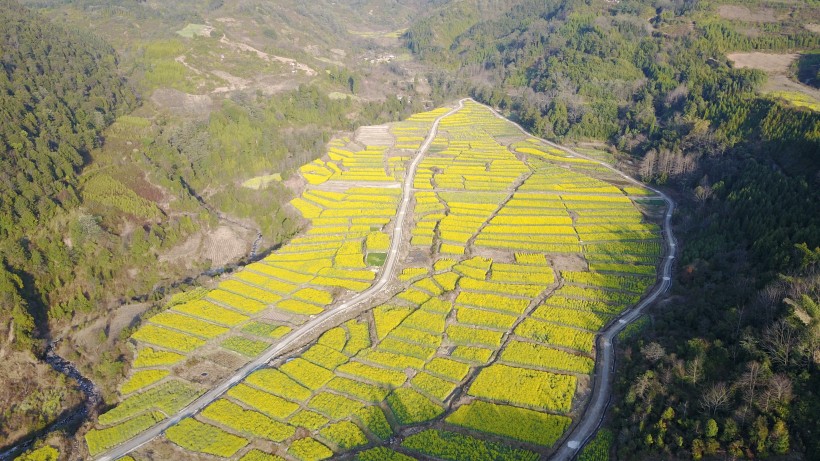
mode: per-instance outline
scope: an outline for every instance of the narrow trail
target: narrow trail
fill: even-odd
[[[183,419],[194,415],[248,376],[254,371],[262,367],[267,363],[298,345],[303,338],[318,330],[324,331],[338,325],[340,319],[344,319],[346,313],[369,301],[373,296],[382,291],[394,275],[405,230],[402,225],[395,225],[388,255],[378,279],[371,287],[343,303],[317,316],[287,335],[256,358],[238,370],[234,374],[211,389],[180,411],[122,444],[93,458],[99,461],[111,461],[122,457],[152,440]],[[420,147],[414,159],[408,168],[404,181],[402,197],[395,219],[396,224],[402,223],[408,215],[413,191],[413,184],[418,165],[430,146],[436,135],[441,120],[463,108],[464,99],[458,102],[457,107],[438,117],[433,123],[425,141]]]
[[[650,293],[635,306],[623,312],[597,335],[595,372],[593,376],[594,384],[591,396],[581,419],[577,421],[574,428],[563,439],[550,459],[554,461],[569,461],[575,458],[581,449],[594,435],[602,424],[611,399],[611,385],[614,373],[614,364],[615,354],[613,344],[615,337],[631,323],[638,319],[644,310],[669,290],[672,283],[672,268],[677,252],[677,242],[672,231],[671,221],[676,204],[668,195],[633,178],[609,164],[547,140],[533,136],[518,124],[509,120],[489,106],[485,106],[493,112],[495,116],[511,123],[527,136],[531,136],[551,146],[577,156],[600,164],[631,183],[652,190],[667,204],[663,222],[663,235],[666,246],[657,283]]]

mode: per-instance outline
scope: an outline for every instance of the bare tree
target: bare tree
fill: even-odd
[[[729,401],[731,397],[731,388],[724,382],[718,382],[710,387],[702,396],[700,401],[701,407],[709,411],[711,415],[714,415],[719,409],[724,407]]]
[[[675,358],[671,360],[672,365],[672,369],[673,369],[676,376],[681,379],[686,379],[686,373],[685,362],[680,359]]]
[[[651,362],[654,363],[665,356],[665,351],[663,347],[658,343],[653,341],[647,344],[641,348],[641,352],[644,357]]]
[[[712,195],[712,190],[709,185],[701,186],[700,185],[695,188],[694,193],[696,201],[702,206]]]
[[[689,93],[688,87],[684,84],[681,84],[673,90],[668,93],[665,99],[665,103],[670,106],[675,104],[679,101],[684,100]]]
[[[799,333],[790,322],[784,319],[780,319],[765,329],[763,336],[763,346],[774,362],[784,366],[788,366],[796,349],[798,348],[800,341],[800,337]]]
[[[667,387],[672,384],[674,376],[674,370],[670,367],[662,366],[659,371],[659,375],[662,383]]]
[[[696,355],[692,360],[687,361],[686,366],[686,374],[689,379],[693,384],[697,384],[699,381],[703,372],[703,359],[700,355]]]
[[[658,158],[658,153],[653,149],[646,153],[641,163],[640,170],[640,174],[642,178],[646,181],[652,179],[655,174],[656,174]]]
[[[767,324],[773,322],[780,308],[782,300],[785,295],[785,287],[783,281],[768,284],[764,289],[759,291],[752,304],[753,312],[753,316]]]
[[[642,399],[644,398],[652,383],[652,377],[651,373],[647,372],[639,377],[634,385],[634,389],[637,397]]]
[[[746,309],[746,303],[740,303],[740,305],[736,307],[737,313],[737,321],[735,325],[734,339],[739,339],[741,336],[741,329],[743,325],[744,318],[744,314]],[[731,347],[732,357],[733,361],[737,359],[737,355],[739,351],[740,341],[739,341]]]
[[[786,375],[780,374],[776,374],[767,380],[765,388],[761,398],[761,405],[764,410],[768,411],[771,406],[777,404],[788,403],[792,397],[792,382]]]
[[[738,379],[738,387],[742,390],[744,398],[750,406],[756,404],[758,386],[759,387],[762,377],[763,367],[759,362],[753,361],[747,363],[747,371]]]

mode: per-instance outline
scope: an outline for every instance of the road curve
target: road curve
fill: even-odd
[[[413,183],[418,165],[435,138],[441,120],[463,108],[465,99],[458,101],[458,106],[435,119],[427,136],[409,167],[403,183],[403,193],[395,219],[391,243],[387,258],[378,278],[372,286],[349,300],[317,316],[287,335],[256,358],[238,370],[230,377],[211,389],[171,417],[144,431],[133,438],[95,457],[96,461],[111,461],[122,457],[150,441],[183,419],[194,415],[253,372],[286,351],[308,333],[321,328],[327,329],[336,326],[333,322],[347,311],[370,299],[387,285],[393,275],[397,262],[404,231],[402,224],[407,215],[413,190]]]
[[[566,436],[551,458],[552,461],[571,461],[597,431],[604,418],[610,399],[612,377],[614,373],[614,352],[613,341],[620,332],[639,317],[644,309],[669,290],[672,283],[672,269],[677,250],[677,242],[672,232],[671,221],[676,203],[666,194],[631,177],[609,164],[541,138],[537,138],[549,145],[582,158],[593,161],[616,173],[633,184],[652,190],[664,200],[667,206],[663,222],[663,231],[666,248],[661,266],[660,276],[653,290],[634,307],[623,312],[598,334],[596,360],[593,390],[588,404],[581,419],[572,431]],[[507,119],[492,108],[488,108],[497,116],[512,123],[525,134],[534,137],[518,124]]]

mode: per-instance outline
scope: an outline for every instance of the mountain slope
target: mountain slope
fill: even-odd
[[[619,459],[704,456],[726,453],[736,456],[765,456],[790,452],[816,454],[816,423],[818,364],[816,322],[805,305],[817,305],[816,248],[820,247],[820,114],[761,93],[766,76],[762,71],[735,68],[725,53],[748,50],[782,53],[809,52],[820,47],[820,35],[806,26],[819,18],[813,2],[798,2],[769,9],[754,1],[741,7],[720,2],[677,2],[651,8],[640,2],[555,2],[520,2],[494,19],[478,22],[443,47],[417,40],[428,22],[442,16],[439,11],[409,29],[405,43],[420,58],[455,70],[459,79],[471,81],[473,95],[518,117],[524,126],[544,136],[600,146],[602,141],[621,152],[620,165],[671,191],[682,206],[677,211],[676,230],[684,246],[672,299],[652,313],[642,334],[624,340],[619,381],[620,392],[610,424],[616,429],[613,444]],[[443,7],[457,13],[461,6],[455,2]],[[706,401],[721,393],[718,406]]]
[[[66,386],[64,379],[46,365],[34,361],[30,351],[37,345],[36,337],[47,333],[48,310],[43,303],[42,280],[58,280],[57,285],[69,284],[74,271],[69,254],[57,250],[42,232],[44,224],[79,204],[79,175],[92,149],[99,144],[99,135],[117,114],[133,106],[136,97],[117,72],[117,60],[111,48],[99,40],[54,26],[12,1],[4,0],[0,2],[0,47],[3,51],[0,64],[0,225],[0,359],[3,363],[3,384],[0,399],[5,414],[0,426],[3,441],[14,440],[21,432],[42,427],[78,401],[76,391]]]

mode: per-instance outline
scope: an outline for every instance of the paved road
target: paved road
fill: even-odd
[[[671,220],[675,205],[671,198],[659,191],[655,190],[664,200],[667,204],[667,208],[664,218],[664,231],[667,248],[661,268],[659,281],[649,295],[633,308],[624,312],[607,328],[601,332],[598,342],[593,392],[587,407],[579,423],[566,438],[551,458],[554,461],[571,461],[577,454],[578,450],[586,444],[596,432],[602,422],[610,400],[612,378],[614,374],[614,365],[615,353],[612,344],[616,336],[630,323],[636,320],[645,308],[654,302],[662,295],[668,291],[672,283],[672,268],[677,248],[677,244],[671,230]]]
[[[551,458],[552,461],[570,461],[596,432],[603,420],[610,398],[612,377],[614,373],[614,349],[612,345],[614,339],[622,330],[641,315],[643,310],[668,291],[672,283],[672,269],[677,250],[677,243],[671,229],[671,220],[676,204],[669,196],[658,190],[648,186],[622,172],[611,165],[547,140],[541,139],[545,143],[579,157],[594,161],[609,169],[633,184],[652,190],[665,201],[667,206],[663,223],[663,231],[666,248],[658,282],[650,293],[639,304],[624,312],[599,334],[596,361],[593,391],[586,409],[580,421],[566,437]],[[533,136],[519,125],[515,124],[526,135]],[[507,120],[500,114],[493,110],[497,117]]]
[[[296,344],[305,336],[317,330],[324,330],[337,326],[335,322],[348,311],[369,300],[386,286],[392,277],[396,267],[404,231],[403,223],[409,211],[415,175],[417,167],[436,135],[441,120],[462,108],[464,100],[460,100],[457,107],[435,120],[428,135],[407,171],[403,186],[403,192],[396,218],[390,248],[384,265],[374,285],[345,302],[315,317],[282,339],[258,357],[240,369],[232,376],[211,389],[174,415],[118,446],[97,456],[97,461],[111,461],[122,457],[160,435],[167,429],[183,419],[194,415],[252,373]]]

